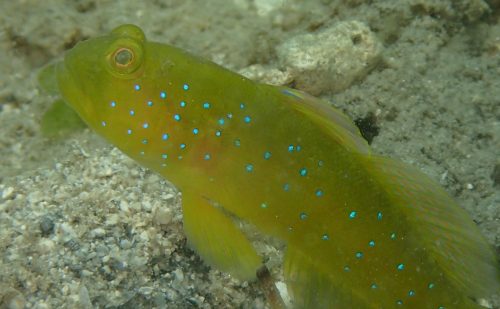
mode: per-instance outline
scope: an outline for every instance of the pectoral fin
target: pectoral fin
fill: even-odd
[[[241,280],[254,280],[256,277],[256,271],[262,264],[261,259],[257,254],[249,241],[243,233],[236,225],[234,221],[220,209],[216,207],[207,199],[195,194],[183,193],[183,202],[184,229],[187,236],[189,245],[199,254],[206,263],[222,271],[227,272]]]

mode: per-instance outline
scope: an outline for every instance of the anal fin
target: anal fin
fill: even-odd
[[[338,280],[339,274],[333,273],[327,270],[307,251],[301,250],[297,244],[289,243],[287,249],[284,266],[284,273],[288,288],[293,300],[293,309],[306,309],[311,308],[320,309],[343,308],[352,308],[363,309],[372,308],[358,296],[354,294],[355,292],[352,288],[352,282]]]

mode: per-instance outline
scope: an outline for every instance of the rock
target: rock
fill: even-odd
[[[345,21],[337,24],[320,32],[295,36],[278,46],[277,52],[281,66],[292,74],[296,88],[307,92],[313,95],[317,95],[326,92],[339,92],[348,87],[355,81],[364,78],[371,69],[378,63],[382,49],[381,45],[371,30],[363,23],[356,21]]]

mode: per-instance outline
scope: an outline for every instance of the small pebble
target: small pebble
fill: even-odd
[[[120,248],[124,249],[128,249],[132,247],[132,242],[130,242],[130,241],[126,239],[122,239],[121,241],[120,239]]]
[[[48,254],[53,251],[55,247],[55,243],[51,240],[46,238],[40,238],[40,240],[37,247],[40,254]]]
[[[92,303],[90,299],[88,291],[84,284],[80,287],[79,294],[79,298],[80,308],[85,309],[89,309],[93,308]]]
[[[492,172],[490,176],[493,181],[495,186],[496,186],[500,185],[500,163],[497,163],[494,167]]]
[[[55,226],[53,221],[49,216],[46,216],[42,217],[39,224],[42,235],[42,236],[46,237],[53,233],[54,229],[54,225]]]
[[[171,210],[165,207],[161,207],[160,209],[159,207],[155,213],[154,219],[155,223],[162,225],[168,225],[172,220],[173,216]]]
[[[148,296],[146,295],[151,295],[151,293],[152,293],[154,289],[151,287],[140,287],[138,291],[140,294],[144,295]]]
[[[103,237],[106,233],[106,231],[102,228],[95,228],[97,229],[93,229],[90,233],[90,236],[94,238],[98,238]]]
[[[80,246],[78,242],[74,239],[71,239],[65,243],[64,246],[68,248],[72,251],[76,251],[80,249]]]
[[[10,198],[14,191],[14,188],[12,187],[7,187],[7,188],[3,190],[1,195],[2,199],[5,199]]]
[[[174,272],[176,281],[180,282],[184,281],[184,274],[182,270],[180,269],[176,269]]]

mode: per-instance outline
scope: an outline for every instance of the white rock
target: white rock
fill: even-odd
[[[293,77],[296,88],[303,90],[311,94],[316,95],[326,91],[333,92],[338,92],[348,87],[355,81],[363,78],[377,63],[380,58],[382,47],[376,37],[365,24],[357,21],[346,21],[337,24],[320,32],[295,36],[278,46],[277,52],[281,66],[290,71]]]
[[[103,236],[107,233],[106,232],[103,228],[95,228],[97,229],[93,229],[90,233],[90,236],[93,238],[98,238]]]
[[[6,199],[10,197],[14,191],[14,188],[12,187],[6,187],[8,188],[4,188],[6,189],[2,191],[2,199]]]
[[[284,282],[280,281],[279,281],[275,283],[275,285],[278,290],[283,301],[287,306],[287,307],[291,307],[292,303],[291,302],[290,295],[289,295],[287,286]]]
[[[120,223],[120,218],[118,214],[110,214],[106,219],[105,225],[116,225],[119,221]]]

